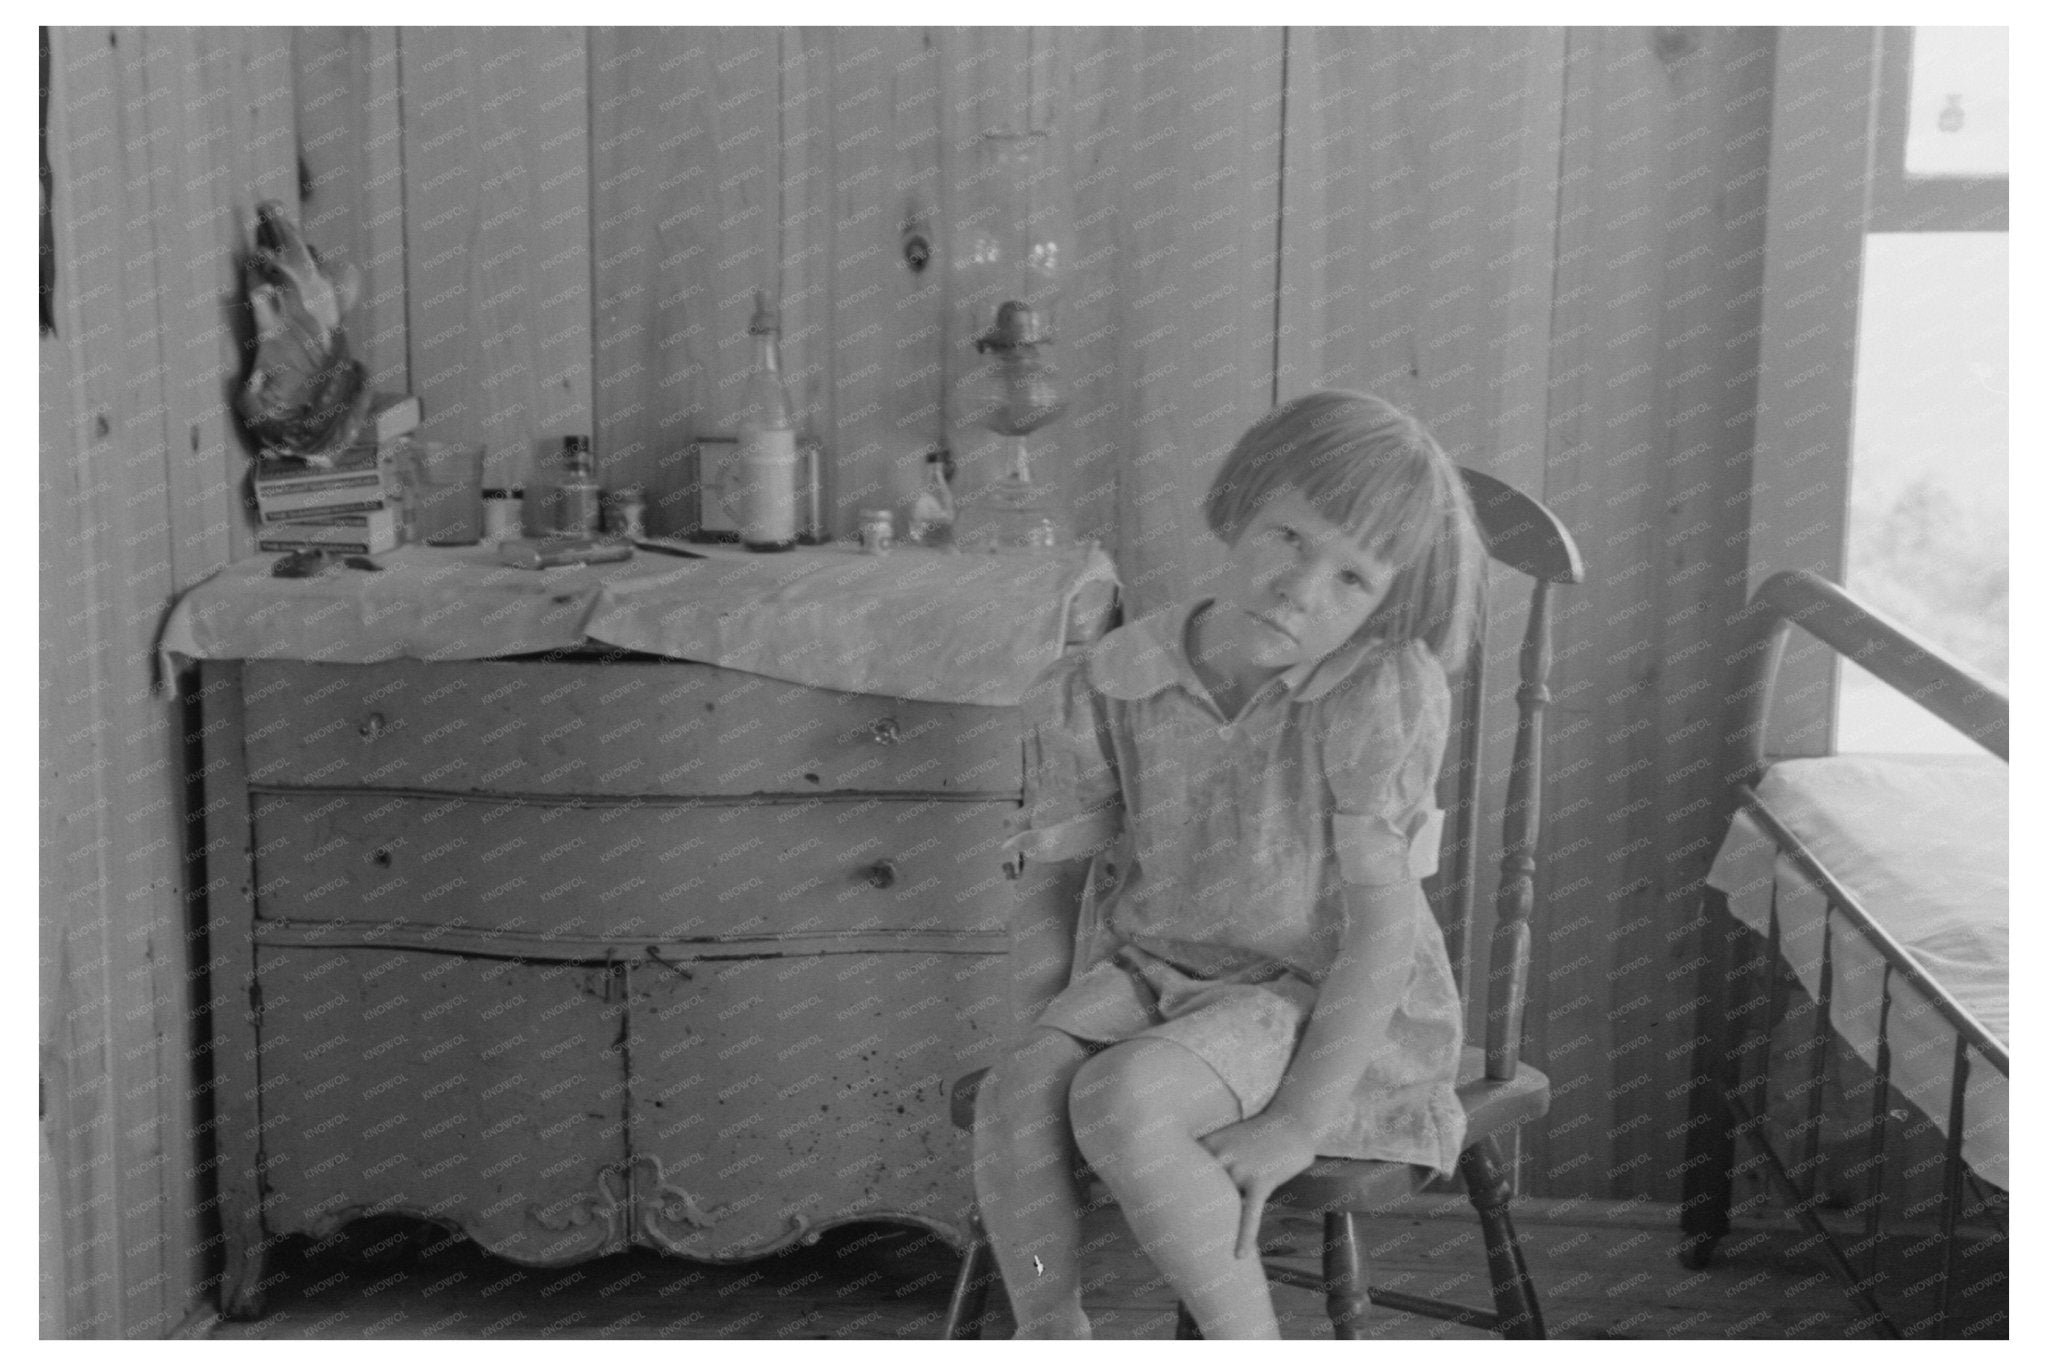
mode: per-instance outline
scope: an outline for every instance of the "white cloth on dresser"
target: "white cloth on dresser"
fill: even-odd
[[[308,580],[270,577],[274,556],[254,556],[233,563],[182,595],[160,634],[165,680],[176,679],[169,658],[293,659],[335,663],[496,658],[604,646],[708,663],[809,686],[934,701],[1012,706],[1067,642],[1099,636],[1117,593],[1114,567],[1105,553],[1090,544],[1053,553],[951,554],[904,546],[883,557],[833,545],[766,556],[706,545],[700,560],[640,552],[629,562],[534,571],[500,566],[494,547],[440,548],[409,546],[379,557],[380,571],[341,569]]]
[[[932,701],[1015,706],[1035,677],[1057,657],[1080,624],[1083,640],[1097,635],[1116,583],[1108,555],[1092,546],[1055,552],[949,553],[904,545],[881,557],[834,547],[769,556],[728,551],[703,560],[663,560],[657,572],[608,583],[584,629],[592,640],[623,648],[706,662],[811,686]]]

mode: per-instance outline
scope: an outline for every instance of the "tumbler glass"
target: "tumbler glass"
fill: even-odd
[[[414,538],[433,546],[474,545],[482,539],[482,488],[485,448],[482,444],[429,441],[412,441],[408,477],[408,512]]]

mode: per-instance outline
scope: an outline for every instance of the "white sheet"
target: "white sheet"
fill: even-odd
[[[1073,636],[1072,616],[1104,615],[1116,580],[1108,555],[1093,546],[1050,552],[948,553],[906,546],[879,557],[836,546],[769,556],[726,551],[701,560],[662,560],[654,574],[609,580],[583,629],[591,640],[633,650],[701,661],[812,686],[933,701],[1013,706]]]
[[[500,566],[493,546],[451,549],[408,546],[378,558],[382,571],[342,570],[304,581],[270,578],[274,555],[248,557],[225,567],[181,597],[163,628],[158,647],[167,656],[367,663],[402,658],[434,661],[488,658],[572,648],[591,642],[705,662],[823,688],[1010,707],[1066,643],[1091,640],[1103,630],[1117,591],[1114,566],[1093,544],[1052,553],[950,554],[909,546],[879,558],[837,545],[764,556],[713,546],[698,560],[640,552],[629,562],[531,571]]]
[[[2008,766],[1990,755],[1854,755],[1773,764],[1758,791],[1767,807],[1956,1000],[1999,1040],[2009,1042]],[[1762,933],[1768,926],[1775,892],[1782,956],[1809,993],[1818,989],[1826,899],[1752,821],[1739,813],[1708,877],[1741,921]],[[1928,1001],[1902,977],[1893,977],[1890,1028],[1893,1085],[1946,1132],[1954,1035]],[[1840,920],[1833,933],[1833,1023],[1860,1057],[1874,1066],[1884,960]],[[1963,1157],[1982,1179],[2007,1188],[2007,1079],[1973,1056],[1967,1093]]]

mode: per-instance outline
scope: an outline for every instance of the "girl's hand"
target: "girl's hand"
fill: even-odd
[[[1250,1119],[1231,1124],[1202,1137],[1201,1142],[1216,1157],[1244,1197],[1236,1253],[1238,1259],[1257,1256],[1257,1235],[1266,1201],[1274,1190],[1309,1167],[1314,1159],[1314,1138],[1310,1131],[1291,1116],[1269,1110]]]

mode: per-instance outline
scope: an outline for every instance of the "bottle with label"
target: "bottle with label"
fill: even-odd
[[[754,345],[754,361],[746,393],[746,410],[739,426],[739,515],[741,540],[749,550],[763,552],[790,550],[796,543],[798,528],[798,487],[799,453],[793,408],[783,381],[779,351],[779,312],[769,304],[764,291],[756,291],[757,308],[749,328]]]
[[[927,454],[924,483],[911,506],[906,537],[912,543],[933,548],[949,549],[954,547],[955,501],[947,478],[945,450],[935,447]]]

